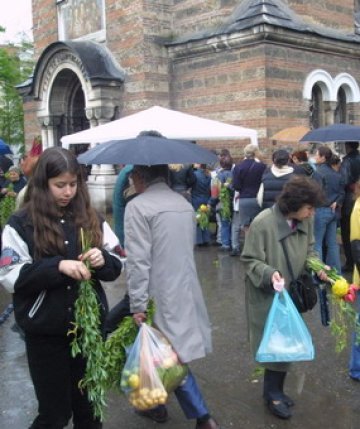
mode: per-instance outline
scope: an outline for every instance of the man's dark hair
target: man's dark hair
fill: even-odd
[[[158,165],[152,165],[148,166],[140,165],[135,165],[132,172],[137,174],[141,177],[144,182],[146,186],[159,179],[164,182],[169,183],[169,169],[167,164],[160,164]]]
[[[290,157],[290,156],[289,152],[283,149],[278,149],[280,150],[277,150],[272,154],[272,158],[274,165],[280,168],[288,164]]]
[[[331,159],[333,155],[333,153],[331,149],[327,146],[321,145],[323,146],[319,146],[317,150],[320,157],[325,157],[325,162],[328,164],[330,164]]]
[[[359,142],[357,141],[348,141],[344,143],[346,144],[345,145],[349,147],[352,150],[357,150],[359,147]]]
[[[145,131],[141,131],[138,135],[138,137],[141,136],[146,136],[161,137],[166,138],[159,132],[155,130],[143,130]]]
[[[320,185],[314,179],[302,176],[292,176],[286,184],[285,184],[283,189],[277,200],[278,207],[283,215],[288,215],[289,213],[296,212],[305,205],[309,205],[313,207],[321,207],[324,203],[324,195]]]

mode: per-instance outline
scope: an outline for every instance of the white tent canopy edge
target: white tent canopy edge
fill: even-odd
[[[87,143],[94,144],[112,140],[121,140],[135,137],[142,131],[156,130],[164,136],[168,138],[190,140],[220,140],[243,139],[250,139],[251,143],[258,145],[257,131],[253,129],[228,124],[218,121],[208,119],[157,106],[152,107],[128,116],[89,129],[65,136],[61,138],[62,146],[66,148],[73,144],[82,144]]]

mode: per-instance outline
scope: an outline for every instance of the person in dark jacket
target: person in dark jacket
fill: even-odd
[[[337,222],[340,215],[340,210],[344,200],[345,192],[344,182],[340,174],[333,169],[331,165],[331,161],[333,153],[329,147],[325,146],[319,146],[315,155],[317,174],[319,174],[322,180],[322,187],[325,197],[324,204],[316,209],[314,221],[315,251],[318,252],[320,259],[325,261],[326,264],[337,269],[338,273],[341,273],[340,251],[337,241]],[[326,257],[323,257],[323,246],[325,246],[326,252]]]
[[[351,252],[350,239],[350,218],[354,203],[354,188],[356,183],[360,177],[360,153],[358,149],[359,145],[359,142],[351,141],[345,143],[345,148],[346,154],[343,159],[340,168],[340,173],[343,178],[345,186],[345,197],[341,212],[341,217],[340,222],[342,243],[345,256],[345,263],[341,270],[346,271],[352,271],[354,263]]]
[[[306,151],[304,150],[296,150],[298,151],[294,151],[291,155],[291,161],[292,165],[295,169],[295,173],[300,175],[302,174],[311,177],[314,175],[315,170],[314,168],[308,160],[308,156]]]
[[[195,184],[196,180],[193,167],[192,165],[176,164],[169,164],[169,182],[170,186],[174,191],[179,193],[185,197],[191,203],[191,187]]]
[[[118,244],[117,237],[91,206],[90,199],[81,169],[75,157],[70,151],[57,147],[52,147],[43,152],[33,173],[30,199],[22,209],[14,213],[6,224],[2,235],[3,247],[0,262],[0,282],[12,294],[16,322],[24,332],[28,363],[38,402],[38,414],[29,429],[56,428],[65,428],[72,417],[74,428],[98,429],[103,426],[95,416],[86,391],[81,391],[78,384],[85,374],[86,360],[81,354],[73,357],[71,353],[71,342],[73,337],[67,334],[73,328],[75,303],[79,295],[79,281],[92,279],[100,310],[100,317],[103,322],[108,307],[105,293],[99,281],[114,281],[120,274],[122,266],[120,259],[111,252]],[[81,229],[86,232],[91,232],[89,250],[83,251],[80,238]]]
[[[209,206],[219,212],[221,226],[220,230],[221,240],[221,245],[218,250],[225,251],[231,251],[231,234],[232,212],[232,204],[234,193],[232,186],[232,171],[235,165],[230,152],[226,149],[222,149],[220,153],[220,165],[221,167],[217,172],[215,179],[219,186],[219,194],[216,198],[212,196],[209,200]]]
[[[265,170],[262,177],[262,180],[257,197],[258,205],[263,209],[271,207],[276,201],[277,196],[280,194],[285,184],[295,173],[295,168],[289,165],[290,156],[288,150],[280,149],[273,153],[272,157],[273,165]]]
[[[234,190],[239,192],[239,208],[238,215],[240,226],[245,232],[247,231],[251,222],[260,211],[260,209],[256,197],[260,187],[262,176],[267,166],[258,158],[259,150],[258,145],[250,144],[244,147],[244,159],[234,167],[232,175],[232,186]],[[233,235],[232,245],[233,249],[231,255],[234,256],[240,255],[240,248],[239,235],[237,232],[236,237]],[[233,219],[233,226],[236,226],[236,224]]]
[[[195,164],[194,172],[196,179],[195,183],[193,185],[191,195],[191,200],[194,210],[197,211],[201,205],[205,205],[206,207],[211,195],[210,194],[210,189],[211,177],[210,173],[207,169],[205,164]],[[202,246],[210,244],[210,233],[209,228],[201,228],[199,224],[197,224],[196,231],[196,245]]]

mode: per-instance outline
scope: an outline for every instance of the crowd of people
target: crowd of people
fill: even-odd
[[[290,273],[296,277],[305,271],[307,258],[315,255],[339,273],[351,272],[359,259],[354,262],[354,237],[350,237],[350,219],[360,178],[360,156],[358,142],[348,142],[344,145],[346,153],[342,160],[328,145],[318,145],[311,158],[306,150],[289,151],[284,149],[275,150],[271,156],[271,164],[266,163],[258,147],[252,144],[245,146],[242,159],[235,164],[229,150],[223,148],[218,154],[218,164],[210,166],[202,164],[186,165],[171,165],[168,174],[168,187],[180,194],[192,205],[196,213],[205,205],[209,214],[210,223],[205,226],[198,223],[196,227],[195,245],[199,247],[215,244],[221,252],[228,252],[232,256],[241,256],[245,273],[247,311],[250,343],[254,356],[259,345],[273,296],[275,284],[288,284],[291,277],[284,253],[284,245],[289,259],[297,262]],[[292,416],[291,408],[295,402],[284,393],[285,378],[290,364],[265,364],[263,395],[270,411],[279,418],[288,419]],[[360,380],[360,347],[354,342],[352,346],[349,374],[354,380]],[[133,246],[149,233],[155,232],[146,228],[134,240],[134,230],[139,234],[139,223],[133,227],[131,239],[125,240],[130,247],[130,260],[140,253],[140,248],[134,251]],[[340,229],[346,262],[341,264],[339,237]],[[142,272],[138,279],[145,279],[148,285],[145,289],[148,294],[151,282]],[[324,272],[318,271],[318,281],[329,280]],[[128,224],[134,224],[136,215],[128,215]],[[133,284],[133,266],[127,282]],[[151,245],[142,243],[141,248],[150,251]],[[134,311],[130,294],[130,312]],[[154,266],[148,260],[144,266],[149,267]],[[177,254],[170,253],[178,261]],[[155,265],[161,264],[162,256]],[[162,289],[157,285],[157,294]],[[146,208],[142,207],[142,218]],[[210,231],[211,222],[215,229]]]
[[[327,145],[318,145],[314,154],[310,156],[307,150],[296,150],[292,152],[284,149],[275,150],[271,155],[271,163],[264,162],[264,156],[256,145],[252,144],[245,146],[242,159],[235,164],[229,150],[223,149],[218,152],[218,163],[214,165],[197,164],[191,165],[175,164],[169,165],[169,187],[182,195],[191,203],[196,213],[205,205],[208,211],[210,221],[207,226],[197,224],[195,245],[199,247],[212,244],[218,246],[220,251],[228,252],[232,256],[239,256],[243,245],[244,239],[252,221],[261,211],[274,205],[276,199],[289,179],[295,175],[311,178],[319,184],[327,196],[323,206],[317,208],[315,215],[315,249],[328,265],[335,267],[339,273],[352,271],[354,265],[350,247],[350,216],[354,201],[354,186],[360,173],[360,155],[358,149],[358,142],[346,142],[345,146],[346,154],[342,159]],[[123,194],[115,189],[113,202],[114,206],[115,230],[123,227],[123,218],[125,208]],[[340,251],[338,235],[340,229],[345,258],[344,264],[340,264]],[[125,172],[129,173],[129,166],[125,166],[123,171],[119,174],[118,183]],[[123,232],[118,234],[123,247]]]
[[[359,283],[360,253],[359,201],[360,197],[360,156],[358,142],[346,142],[346,154],[341,160],[328,146],[319,145],[312,160],[305,150],[289,151],[280,148],[271,154],[271,163],[267,163],[256,145],[245,145],[242,159],[235,163],[228,149],[220,150],[217,165],[194,164],[190,165],[177,164],[148,166],[128,165],[122,167],[113,193],[114,231],[92,206],[81,166],[72,152],[54,146],[38,154],[27,171],[25,157],[22,162],[23,171],[10,167],[8,180],[18,183],[24,172],[29,180],[22,180],[25,193],[3,230],[0,282],[12,294],[16,321],[24,335],[29,367],[39,405],[38,413],[30,429],[64,429],[71,418],[75,429],[102,428],[102,422],[94,416],[90,401],[77,385],[85,374],[86,358],[72,356],[68,332],[73,322],[79,281],[93,279],[101,315],[100,320],[102,336],[110,335],[126,315],[131,315],[139,326],[146,321],[150,298],[156,302],[155,324],[169,340],[182,363],[188,365],[194,360],[205,357],[212,349],[211,326],[196,268],[194,246],[217,245],[219,250],[241,258],[245,274],[246,304],[251,351],[256,354],[275,291],[281,291],[293,275],[298,276],[304,271],[307,257],[315,254],[340,273],[355,268],[354,282]],[[221,429],[208,407],[191,369],[174,393],[187,419],[195,420],[195,429]],[[270,411],[277,417],[289,419],[294,401],[283,390],[290,363],[264,363],[263,396]],[[125,256],[126,295],[110,312],[101,281],[115,280],[121,273]],[[352,378],[360,381],[360,346],[353,341],[349,374]],[[159,423],[168,420],[166,405],[136,412]],[[89,247],[84,251],[79,238],[82,230],[91,231]],[[341,264],[338,234],[340,228],[346,263]],[[209,222],[195,223],[199,212],[206,213]],[[319,280],[328,280],[324,270],[317,273]],[[287,257],[293,262],[292,274],[289,270]],[[22,187],[15,185],[11,188],[18,194]]]

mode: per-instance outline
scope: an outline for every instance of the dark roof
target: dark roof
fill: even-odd
[[[286,4],[281,0],[243,0],[235,9],[228,19],[222,24],[211,30],[206,30],[181,36],[165,44],[168,45],[179,44],[211,37],[240,32],[261,25],[266,24],[299,32],[316,34],[324,37],[344,41],[360,43],[360,36],[353,34],[345,34],[342,32],[318,25],[307,23]]]
[[[38,59],[33,75],[26,81],[16,86],[21,95],[27,95],[31,93],[35,81],[38,75],[42,73],[48,62],[56,55],[65,51],[71,52],[80,60],[84,73],[93,86],[104,84],[119,85],[123,84],[125,77],[125,72],[118,64],[108,48],[104,45],[91,41],[59,41],[51,44],[46,47]]]

